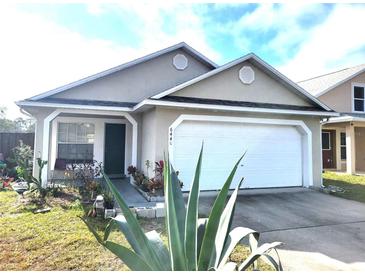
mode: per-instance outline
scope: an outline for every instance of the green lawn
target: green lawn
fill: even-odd
[[[350,175],[344,174],[340,174],[332,172],[325,172],[323,175],[323,183],[325,186],[332,185],[340,187],[346,190],[342,193],[334,193],[332,194],[340,197],[357,201],[365,203],[365,176]]]
[[[12,191],[0,191],[0,271],[11,270],[83,270],[87,271],[104,270],[129,270],[115,255],[100,246],[79,217],[84,215],[87,210],[79,201],[77,195],[68,193],[61,198],[50,198],[46,201],[52,209],[46,213],[34,214],[33,210],[38,206],[28,202]],[[162,232],[162,236],[165,241],[166,237],[163,229],[164,225],[164,220],[149,219],[140,221],[146,231],[155,230]],[[237,262],[244,260],[248,254],[248,249],[244,246],[239,246],[230,259]],[[101,234],[107,223],[102,219],[92,217],[90,220]],[[123,235],[118,231],[113,231],[110,236],[112,240],[124,245],[128,245]],[[261,270],[273,270],[270,266],[260,262]]]

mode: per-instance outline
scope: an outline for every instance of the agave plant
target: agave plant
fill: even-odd
[[[168,246],[166,246],[156,231],[152,231],[145,233],[121,196],[115,187],[110,181],[108,176],[104,174],[105,179],[124,215],[119,215],[111,220],[104,232],[104,237],[99,236],[90,224],[84,220],[99,243],[116,255],[132,270],[141,271],[151,270],[156,271],[169,271],[174,270],[178,271],[211,270],[247,270],[251,265],[254,270],[258,269],[257,258],[264,257],[277,270],[283,270],[278,256],[275,260],[270,251],[278,253],[275,248],[282,243],[276,242],[258,246],[259,233],[248,228],[238,227],[231,229],[236,199],[242,180],[234,190],[227,203],[226,202],[231,183],[237,168],[243,156],[238,160],[219,193],[213,205],[209,218],[198,218],[199,192],[199,184],[202,161],[202,148],[200,152],[187,204],[185,204],[179,181],[173,168],[168,159],[164,164],[165,205],[166,213],[165,217],[168,240]],[[242,263],[238,264],[230,261],[230,256],[234,249],[244,237],[248,239],[251,253]],[[110,231],[116,226],[124,234],[132,249],[123,246],[109,240]]]

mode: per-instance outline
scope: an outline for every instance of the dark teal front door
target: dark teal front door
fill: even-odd
[[[106,174],[111,175],[124,175],[125,163],[125,124],[105,124],[105,141],[104,164],[104,169]]]

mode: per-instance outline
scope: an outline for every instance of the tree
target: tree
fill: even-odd
[[[6,118],[6,111],[7,111],[6,107],[0,107],[0,132],[34,132],[34,128],[35,124],[33,119],[25,119],[20,117],[13,120]]]

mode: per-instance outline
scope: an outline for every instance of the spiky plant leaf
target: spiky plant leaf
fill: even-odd
[[[131,230],[131,228],[127,222],[126,218],[122,215],[117,215],[116,217],[112,219],[112,221],[124,235],[126,238],[126,239],[132,248],[138,255],[143,256],[143,250],[142,252],[141,247],[138,243],[137,239],[136,239],[134,234]]]
[[[152,246],[156,252],[161,261],[164,262],[164,267],[166,271],[171,271],[170,257],[169,252],[163,242],[158,233],[154,230],[146,233],[147,238],[150,240]]]
[[[133,271],[150,271],[154,270],[151,266],[147,264],[145,260],[140,256],[135,253],[129,249],[121,245],[114,243],[115,242],[106,241],[104,245],[104,246],[117,256]]]
[[[230,225],[233,218],[234,207],[238,193],[238,191],[240,188],[242,181],[242,179],[232,194],[220,218],[219,224],[217,229],[217,233],[215,239],[215,246],[210,261],[209,266],[214,266],[212,267],[217,268],[219,263],[224,245],[227,238],[227,233],[228,235]]]
[[[213,205],[206,228],[203,240],[198,262],[198,270],[205,270],[210,268],[211,257],[214,252],[215,239],[221,216],[225,206],[225,203],[229,189],[234,176],[239,164],[244,156],[239,158],[218,195]]]
[[[195,173],[191,187],[188,200],[187,207],[185,226],[185,250],[186,258],[187,270],[197,270],[197,235],[198,223],[197,225],[198,217],[199,190],[199,184],[201,169],[202,158],[203,148],[203,144],[202,146],[199,155],[198,161],[196,166]]]
[[[110,234],[113,227],[114,221],[112,220],[110,220],[105,229],[104,234],[103,240],[104,242],[108,240]]]
[[[275,243],[266,243],[262,245],[252,252],[246,259],[238,268],[239,271],[245,270],[257,260],[257,259],[265,254],[266,254],[273,249],[281,245],[283,243],[277,242],[273,242]]]
[[[203,239],[205,232],[206,225],[208,221],[208,218],[199,218],[197,222],[197,255],[200,254],[201,247]]]
[[[248,236],[255,235],[253,238],[255,239],[257,238],[258,240],[259,233],[251,229],[242,227],[236,227],[230,232],[227,240],[223,249],[220,261],[219,262],[218,268],[222,268],[224,264],[226,264],[230,256],[234,249],[242,239]]]
[[[108,186],[115,198],[122,211],[125,218],[128,224],[130,230],[133,235],[138,246],[138,250],[141,252],[141,256],[145,261],[149,263],[150,267],[155,270],[164,270],[163,263],[159,259],[157,255],[143,231],[135,216],[134,216],[116,188],[107,175],[103,171],[103,175]]]
[[[184,239],[185,213],[185,207],[178,179],[169,162],[167,159],[164,164],[165,169],[164,174],[165,195],[166,221],[167,230],[169,242],[169,246],[171,262],[173,270],[187,270],[186,265],[184,245]]]
[[[89,230],[94,236],[98,242],[98,243],[102,245],[104,244],[102,239],[98,234],[95,229],[91,226],[85,218],[81,218],[80,216],[80,219],[85,223]]]

